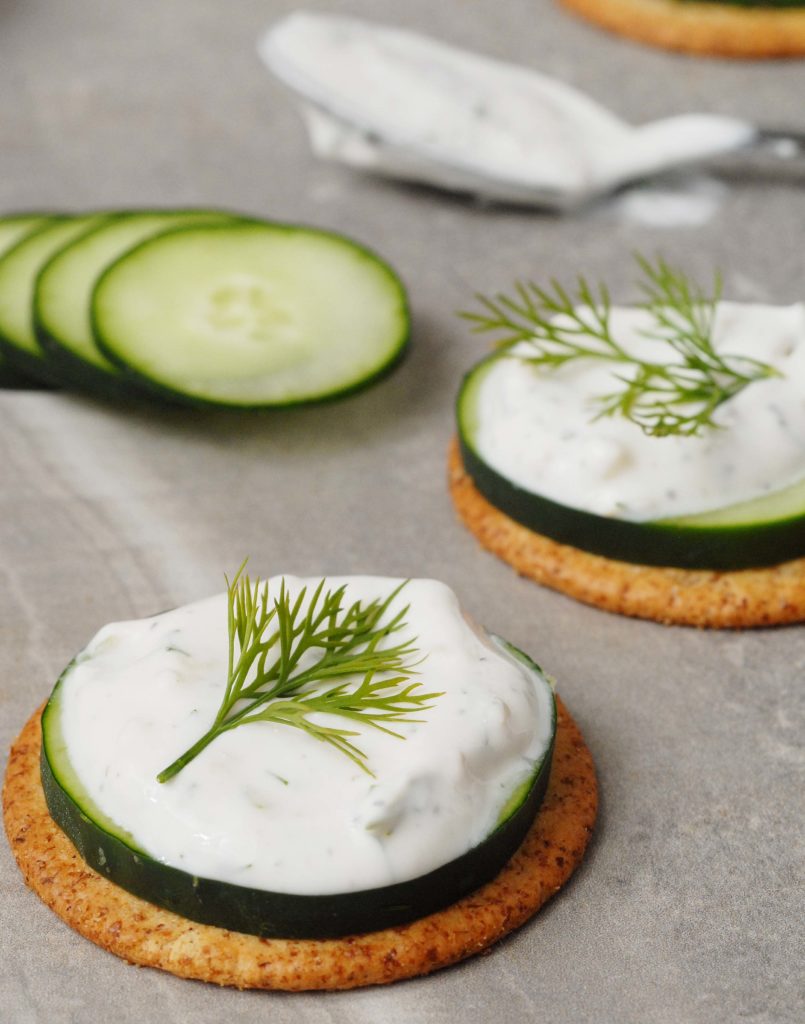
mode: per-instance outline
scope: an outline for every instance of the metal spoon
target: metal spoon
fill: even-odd
[[[300,99],[312,146],[317,155],[374,173],[492,199],[565,211],[629,184],[672,170],[758,147],[782,159],[805,152],[805,133],[759,128],[742,120],[719,115],[687,114],[633,127],[578,90],[536,72],[449,47],[418,34],[343,17],[297,12],[271,28],[257,47],[265,64]]]

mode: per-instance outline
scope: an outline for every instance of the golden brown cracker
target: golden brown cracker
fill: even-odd
[[[551,776],[544,802],[523,844],[494,880],[447,909],[405,926],[334,940],[295,940],[265,939],[192,922],[130,894],[89,868],[48,813],[40,781],[41,709],[31,717],[12,747],[3,790],[4,819],[9,841],[26,882],[59,917],[94,943],[135,964],[160,968],[180,976],[243,988],[295,990],[349,988],[390,982],[428,973],[480,952],[522,924],[559,890],[579,864],[591,835],[597,811],[597,784],[592,757],[575,723],[557,698],[558,720]]]
[[[805,9],[758,7],[744,7],[727,3],[689,2],[685,0],[562,0],[564,5],[584,17],[609,30],[642,42],[694,54],[744,58],[791,57],[805,54]]]
[[[588,604],[617,613],[672,624],[719,628],[744,628],[776,625],[805,621],[805,558],[770,567],[737,571],[690,570],[639,565],[609,559],[552,540],[521,525],[491,504],[477,489],[464,468],[455,438],[449,452],[449,485],[454,504],[464,523],[484,547],[514,567],[520,574]]]

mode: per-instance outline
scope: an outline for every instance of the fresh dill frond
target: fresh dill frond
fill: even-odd
[[[231,583],[227,578],[228,670],[221,706],[209,730],[156,778],[163,783],[172,778],[219,736],[239,726],[257,722],[275,722],[301,729],[313,737],[334,747],[371,775],[366,756],[352,740],[360,733],[311,720],[313,714],[333,715],[367,725],[403,739],[389,724],[422,721],[411,714],[429,710],[441,693],[422,693],[422,684],[410,681],[420,663],[414,637],[381,647],[383,641],[406,628],[407,605],[391,614],[391,607],[405,586],[405,581],[382,600],[345,604],[345,585],[326,591],[324,578],[319,582],[306,605],[307,588],[302,588],[293,601],[283,578],[276,596],[269,595],[269,582],[251,581],[242,564]],[[358,678],[358,684],[343,681],[331,687],[332,681]]]
[[[646,434],[654,436],[698,436],[704,429],[717,427],[713,417],[717,408],[755,381],[779,375],[772,366],[750,357],[716,352],[712,339],[716,308],[721,295],[721,280],[717,274],[710,295],[660,258],[654,264],[639,255],[635,257],[643,277],[637,282],[644,299],[639,305],[649,315],[651,324],[642,335],[667,346],[668,358],[655,361],[645,359],[623,347],[613,335],[611,324],[611,297],[605,285],[594,287],[583,277],[579,277],[572,295],[554,279],[546,289],[532,282],[517,282],[512,295],[498,294],[492,298],[476,295],[482,311],[461,313],[480,332],[497,332],[499,347],[527,343],[527,349],[511,353],[531,365],[554,370],[572,361],[583,359],[612,362],[618,370],[612,375],[619,385],[613,392],[595,397],[595,418],[619,415],[637,424]]]

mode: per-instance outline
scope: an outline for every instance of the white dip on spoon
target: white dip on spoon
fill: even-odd
[[[643,176],[735,149],[751,140],[755,130],[743,121],[715,115],[689,114],[633,128],[574,88],[535,71],[454,48],[412,32],[333,15],[297,12],[280,21],[262,39],[258,49],[266,65],[302,99],[312,145],[318,155],[376,172],[499,199],[555,206],[569,206]]]

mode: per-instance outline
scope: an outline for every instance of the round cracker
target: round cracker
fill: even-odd
[[[476,488],[463,466],[456,438],[449,451],[449,484],[453,502],[464,523],[484,547],[514,567],[520,574],[578,600],[612,612],[672,624],[717,628],[744,628],[786,624],[805,620],[805,558],[771,567],[730,572],[706,570],[690,570],[639,565],[606,558],[554,541],[521,525],[491,504]]]
[[[565,6],[604,28],[642,42],[699,55],[746,58],[794,57],[805,53],[805,10],[759,7],[744,7],[727,3],[689,2],[681,0],[562,0]]]
[[[494,880],[449,908],[406,926],[334,940],[294,940],[266,939],[195,923],[130,894],[90,869],[49,815],[40,783],[41,709],[32,716],[12,746],[3,789],[4,821],[10,844],[26,882],[59,917],[91,941],[132,963],[159,968],[180,976],[243,988],[295,990],[355,988],[426,974],[484,950],[530,918],[564,884],[580,862],[591,835],[597,811],[597,784],[592,757],[575,723],[557,697],[557,729],[551,777],[544,802],[523,844]]]

